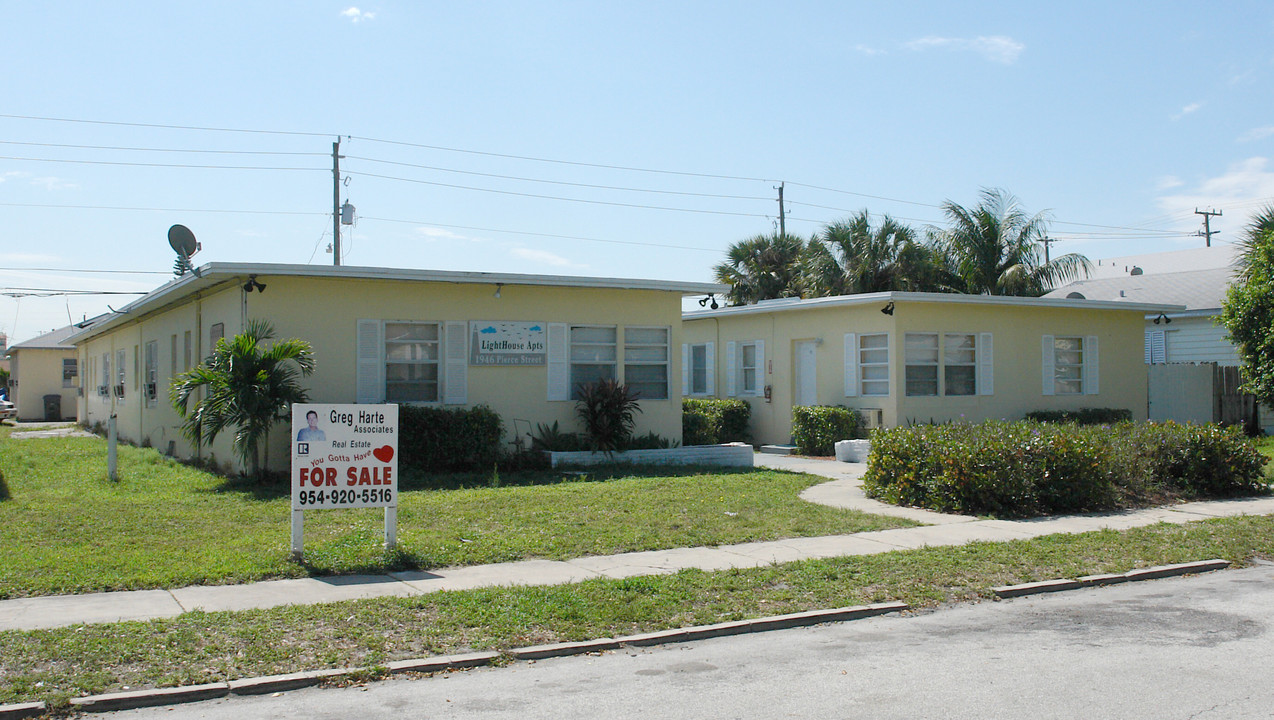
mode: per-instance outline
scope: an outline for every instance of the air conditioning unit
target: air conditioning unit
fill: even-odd
[[[856,411],[861,415],[864,429],[877,429],[883,427],[883,409],[877,408],[860,408]]]
[[[113,386],[113,392],[116,397],[120,399],[123,399],[125,395],[125,385],[121,383]]]
[[[152,401],[157,398],[157,383],[146,383],[145,388],[145,394],[147,399]]]
[[[99,385],[97,388],[97,394],[102,397],[107,397],[109,394],[109,390],[107,385]]]

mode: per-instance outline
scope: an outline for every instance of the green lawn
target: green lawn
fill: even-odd
[[[530,558],[562,559],[590,555],[867,531],[914,524],[902,520],[830,508],[800,501],[798,493],[823,478],[773,471],[630,477],[529,486],[443,490],[406,490],[399,495],[399,551],[388,556],[380,546],[383,519],[381,510],[314,511],[306,514],[306,566],[289,562],[290,501],[283,490],[264,491],[252,484],[235,483],[164,458],[153,450],[120,446],[118,484],[106,480],[106,444],[101,438],[12,439],[7,425],[0,429],[0,467],[13,497],[0,503],[0,598],[51,594],[241,582],[267,578],[490,563]],[[505,484],[521,479],[503,472]]]
[[[134,688],[192,684],[331,667],[366,667],[394,660],[473,650],[504,650],[533,644],[604,637],[807,610],[897,600],[920,606],[992,596],[991,586],[1120,571],[1140,567],[1221,557],[1242,564],[1256,557],[1274,557],[1274,517],[1225,518],[1181,525],[1162,524],[1120,532],[1110,530],[1002,543],[979,543],[716,572],[690,570],[667,576],[648,576],[545,587],[510,587],[242,612],[192,612],[173,619],[70,627],[52,630],[0,632],[0,704],[44,700],[62,708],[70,697]]]
[[[1265,468],[1265,472],[1267,476],[1274,477],[1274,436],[1262,436],[1255,439],[1254,443],[1258,451],[1267,458],[1270,458],[1272,462],[1268,463]]]

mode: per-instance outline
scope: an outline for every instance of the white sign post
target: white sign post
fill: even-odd
[[[373,405],[353,404],[294,404],[292,411],[292,535],[291,546],[293,558],[299,561],[303,558],[304,510],[384,507],[385,516],[385,548],[393,548],[396,543],[398,487],[398,406],[394,404]]]

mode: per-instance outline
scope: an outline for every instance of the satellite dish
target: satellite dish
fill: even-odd
[[[192,231],[183,225],[179,224],[172,225],[168,232],[168,239],[171,247],[178,255],[188,258],[197,252],[200,248]]]

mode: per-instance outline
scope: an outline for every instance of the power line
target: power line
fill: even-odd
[[[764,197],[690,192],[593,184],[524,177],[447,168],[356,156],[342,156],[348,159],[361,160],[369,162],[484,177],[596,189],[663,194],[724,199],[755,200],[762,201],[770,199]]]
[[[39,147],[51,147],[56,148],[146,152],[177,153],[230,154],[284,156],[325,156],[325,153],[313,152],[289,151],[258,151],[236,150],[195,149],[160,148],[127,146],[111,146],[29,142],[0,140],[0,144]]]
[[[47,297],[69,295],[144,295],[149,291],[100,291],[69,289],[32,288],[16,287],[5,287],[0,290],[0,295],[11,297]]]
[[[24,207],[58,209],[80,209],[126,211],[169,212],[187,212],[229,214],[283,215],[296,216],[311,216],[316,215],[329,216],[331,213],[321,212],[281,211],[226,209],[170,208],[130,206],[77,205],[57,204],[16,203],[0,202],[0,207]]]
[[[142,123],[114,121],[92,120],[8,114],[0,114],[0,118],[70,123],[165,129],[256,134],[263,134],[314,137],[334,137],[336,133],[322,133],[291,131],[248,129]]]
[[[468,186],[354,171],[348,171],[347,174],[351,175],[422,184],[433,186],[500,194],[539,199],[544,199],[591,204],[633,208],[681,212],[748,217],[769,218],[769,215],[754,213],[745,213],[702,209],[669,207],[576,198],[572,198]]]
[[[808,184],[797,182],[787,182],[791,185],[837,193],[880,200],[940,209],[943,206],[932,204],[874,195]],[[788,202],[796,204],[793,200]]]
[[[124,270],[90,269],[56,268],[12,267],[0,267],[0,271],[19,272],[54,272],[77,273],[112,274],[149,274],[168,275],[172,273],[168,271]]]
[[[309,171],[322,170],[323,168],[289,167],[239,166],[205,165],[131,162],[42,158],[6,156],[0,156],[0,160],[62,163],[67,164],[83,164],[117,166],[154,167],[197,169],[257,170],[278,171]]]
[[[423,226],[509,234],[593,242],[612,244],[711,252],[720,254],[721,248],[711,248],[630,241],[612,240],[590,237],[481,227],[439,223],[435,222],[361,216],[361,220],[366,220],[419,225]]]

